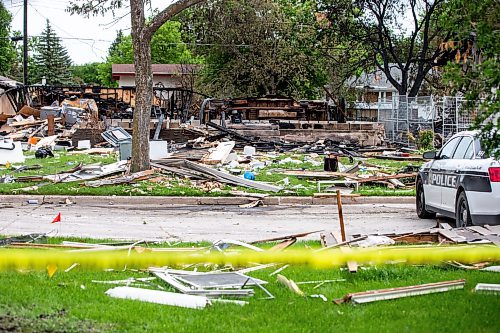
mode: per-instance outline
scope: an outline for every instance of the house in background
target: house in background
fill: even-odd
[[[152,64],[153,84],[155,86],[160,86],[168,88],[178,88],[185,87],[187,82],[191,82],[190,76],[193,76],[199,67],[199,65],[179,64]],[[135,87],[135,68],[134,64],[112,64],[112,76],[114,80],[118,82],[119,87]]]
[[[348,81],[348,85],[353,94],[357,98],[348,102],[346,110],[348,119],[354,120],[377,121],[378,111],[381,108],[392,109],[392,97],[398,95],[397,89],[389,82],[385,73],[378,69],[371,72],[364,72],[358,77],[353,77]],[[390,63],[391,73],[393,78],[400,82],[402,78],[401,71],[394,65]]]

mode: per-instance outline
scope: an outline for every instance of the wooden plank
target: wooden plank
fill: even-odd
[[[274,246],[269,250],[271,251],[280,251],[285,249],[294,244],[297,240],[296,238],[291,238],[293,239],[286,240]]]
[[[440,229],[451,230],[453,229],[448,223],[440,222],[438,224]]]
[[[348,177],[357,180],[358,178],[353,175],[348,173],[332,172],[311,171],[291,170],[283,170],[278,173],[293,176],[300,178],[323,179],[335,179],[343,177]]]
[[[148,170],[142,171],[125,176],[121,177],[106,179],[92,181],[88,181],[83,184],[88,187],[98,187],[108,185],[114,185],[134,182],[137,181],[144,180],[151,177],[155,171],[150,169]]]
[[[340,243],[335,239],[335,238],[332,233],[333,232],[328,232],[326,233],[322,233],[320,237],[321,237],[323,247],[326,247]]]
[[[285,276],[278,274],[277,277],[277,281],[285,286],[290,290],[295,293],[301,296],[305,296],[304,292],[300,290],[300,289],[293,280],[290,280],[285,277]]]
[[[466,238],[458,235],[455,231],[451,230],[440,229],[438,232],[440,235],[454,242],[458,243],[462,243],[466,242]]]
[[[248,244],[253,244],[265,242],[277,241],[289,239],[293,238],[297,238],[304,237],[311,234],[316,233],[323,231],[324,230],[318,230],[316,231],[308,232],[290,235],[278,237],[267,239],[259,240],[251,242]]]
[[[358,270],[358,266],[357,262],[353,261],[348,261],[347,264],[348,269],[350,273],[356,273]],[[349,253],[352,252],[352,248],[351,250],[348,246],[342,246],[339,248],[341,252],[345,253]]]
[[[47,117],[47,134],[48,136],[52,136],[55,134],[54,123],[54,119],[55,119],[54,115],[50,114]]]
[[[413,234],[401,235],[387,236],[389,237],[395,241],[399,243],[419,244],[422,243],[437,243],[439,242],[438,235],[437,233],[433,234],[429,233],[425,234]]]
[[[496,235],[484,235],[483,237],[488,240],[490,241],[497,246],[500,246],[500,237]]]
[[[415,178],[417,174],[418,173],[411,173],[407,174],[401,174],[382,176],[378,176],[366,178],[358,178],[357,181],[361,183],[371,182],[380,181],[384,181],[394,179],[411,178]]]
[[[484,227],[489,230],[493,232],[492,233],[499,235],[500,235],[500,225],[496,225],[492,226],[488,225],[485,225]]]
[[[337,193],[314,193],[313,196],[315,198],[330,198],[338,196],[335,194]],[[342,193],[342,197],[358,197],[362,196],[360,194],[346,193]]]
[[[314,252],[323,252],[323,251],[338,247],[359,241],[366,239],[369,236],[360,236],[360,237],[344,242],[339,243],[315,250]]]
[[[480,226],[470,226],[466,228],[477,233],[481,235],[490,235],[494,233],[492,231]]]
[[[332,232],[332,236],[336,239],[337,243],[339,246],[340,251],[346,253],[352,252],[352,250],[347,245],[348,243],[353,241],[354,240],[346,241],[341,240],[343,239],[341,233],[337,232],[333,231],[335,232]],[[347,265],[349,272],[353,273],[357,272],[358,268],[357,262],[353,261],[349,261],[348,260]],[[340,245],[345,244],[344,247]],[[355,241],[362,239],[360,238]],[[366,237],[367,236],[363,237],[366,238]]]
[[[340,190],[337,190],[336,193],[337,197],[337,201],[338,211],[339,216],[340,230],[342,238],[342,242],[345,242],[346,240],[345,228],[344,223],[343,214],[341,197]]]
[[[471,242],[484,239],[484,236],[477,233],[466,230],[456,230],[457,235],[465,238],[467,242]]]

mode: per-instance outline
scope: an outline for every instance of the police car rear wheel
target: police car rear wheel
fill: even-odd
[[[423,187],[421,180],[417,181],[416,202],[416,209],[418,217],[423,219],[434,218],[436,215],[436,213],[430,212],[425,209],[425,195]]]
[[[464,227],[468,226],[472,224],[468,202],[466,197],[465,192],[461,192],[458,198],[456,206],[456,227]]]

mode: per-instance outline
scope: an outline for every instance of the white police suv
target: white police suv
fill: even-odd
[[[500,224],[500,161],[485,155],[476,131],[467,131],[456,134],[443,146],[439,152],[432,151],[424,153],[424,159],[433,159],[425,163],[419,171],[416,181],[416,210],[419,218],[434,218],[437,213],[456,219],[456,226],[461,227],[469,225]]]

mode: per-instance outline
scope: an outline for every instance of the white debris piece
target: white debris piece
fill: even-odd
[[[251,156],[255,155],[256,151],[256,148],[251,146],[244,146],[243,152],[245,156],[250,156],[251,158]]]
[[[211,149],[211,151],[209,155],[205,158],[204,157],[204,162],[209,164],[216,163],[220,163],[224,164],[225,162],[235,145],[235,141],[230,141],[226,142],[221,142],[215,149]]]
[[[9,139],[2,139],[0,142],[0,165],[4,165],[8,163],[7,162],[12,164],[17,163],[25,163],[25,157],[22,150],[22,146],[20,142],[14,142]]]
[[[489,293],[500,294],[500,284],[479,283],[478,283],[474,289],[474,293],[475,292]]]
[[[123,286],[125,287],[117,287],[107,290],[105,293],[109,296],[116,298],[136,300],[153,303],[195,309],[201,309],[210,304],[209,298],[202,296],[188,295],[162,291],[138,288]]]
[[[365,238],[365,239],[351,245],[356,245],[360,247],[373,247],[383,245],[391,245],[395,244],[395,241],[390,238],[386,236],[380,236],[370,235]]]
[[[500,266],[488,266],[490,267],[486,267],[482,269],[479,270],[484,271],[496,272],[500,273]]]
[[[279,161],[279,163],[280,165],[288,163],[298,164],[302,164],[303,163],[302,161],[293,159],[289,157],[288,157],[284,159]]]

